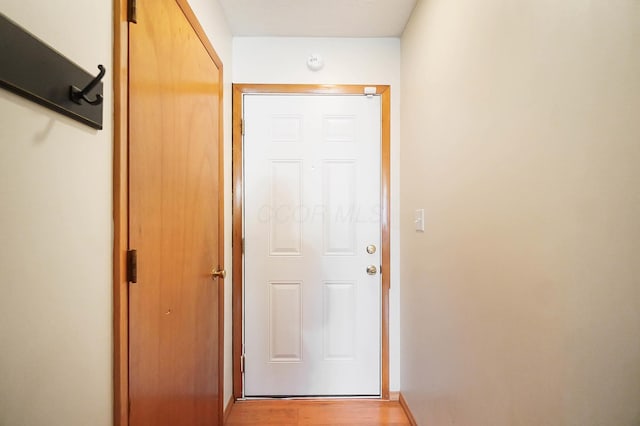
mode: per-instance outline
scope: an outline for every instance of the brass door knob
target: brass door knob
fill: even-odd
[[[368,275],[374,275],[377,273],[377,269],[375,265],[369,265],[368,267],[367,265],[366,271]]]
[[[226,277],[226,270],[222,269],[218,269],[214,268],[211,273],[212,279],[214,279],[214,280],[218,278],[225,279]]]

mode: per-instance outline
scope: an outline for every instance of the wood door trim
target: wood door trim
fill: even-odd
[[[243,349],[242,345],[243,331],[243,291],[242,287],[243,277],[243,223],[242,219],[243,215],[243,175],[242,170],[243,166],[242,127],[242,89],[234,84],[232,94],[232,219],[232,335],[233,395],[236,400],[243,397],[243,384],[241,360]]]
[[[377,94],[381,95],[382,118],[381,122],[382,142],[381,150],[382,172],[381,198],[382,216],[382,279],[381,382],[382,399],[388,400],[390,396],[389,389],[389,300],[390,278],[390,155],[390,85],[319,85],[297,84],[233,84],[233,122],[232,126],[233,150],[233,169],[232,174],[233,196],[233,229],[232,233],[233,243],[232,259],[233,263],[232,311],[233,323],[233,393],[235,399],[241,399],[243,395],[243,383],[241,369],[243,326],[243,250],[242,246],[243,190],[243,167],[242,126],[243,94],[364,94],[364,87],[375,87]]]
[[[113,179],[113,221],[114,225],[113,262],[113,380],[114,389],[113,416],[115,426],[129,426],[128,408],[129,396],[129,353],[128,283],[126,275],[126,254],[129,247],[128,241],[129,203],[128,185],[129,169],[128,157],[129,147],[129,78],[129,39],[128,0],[114,0],[114,19],[113,23],[114,35],[113,71],[114,116]],[[196,16],[186,0],[175,0],[219,71],[219,101],[219,126],[218,143],[220,164],[219,173],[220,187],[224,189],[224,168],[222,163],[224,156],[224,139],[223,64],[205,33]],[[219,334],[220,341],[218,357],[219,378],[218,382],[219,402],[219,424],[223,425],[224,390],[224,285],[219,285]],[[224,191],[220,190],[219,206],[219,255],[224,266]]]
[[[193,11],[186,0],[175,0],[178,5],[181,9],[192,27],[210,56],[220,71],[220,75],[222,76],[222,70],[223,66],[222,62],[211,43]],[[220,84],[222,87],[223,83],[221,78]]]
[[[114,0],[114,44],[113,67],[114,120],[113,183],[113,222],[114,230],[113,253],[113,348],[114,352],[113,367],[114,400],[113,407],[114,426],[128,426],[128,348],[128,284],[126,274],[126,254],[128,247],[128,52],[128,24],[127,20],[128,6],[127,0]]]
[[[227,424],[229,416],[230,416],[232,411],[235,404],[235,402],[234,398],[230,398],[228,402],[224,411],[224,417],[222,425]]]
[[[409,421],[412,426],[417,426],[417,423],[406,400],[401,392],[399,394],[399,402]]]

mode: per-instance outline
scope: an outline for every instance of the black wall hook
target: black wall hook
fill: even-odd
[[[51,110],[96,129],[102,129],[104,104],[102,95],[105,84],[99,80],[105,76],[105,67],[99,66],[100,74],[95,78],[95,74],[89,73],[11,20],[0,11],[0,91],[7,90]],[[85,89],[70,88],[70,84],[84,84],[90,82]]]
[[[100,105],[103,101],[103,97],[101,94],[97,94],[94,100],[89,99],[87,95],[102,79],[106,72],[106,68],[102,65],[98,65],[99,73],[84,89],[79,89],[74,86],[70,86],[70,99],[77,104],[81,104],[81,100],[83,100],[87,103],[91,105]]]

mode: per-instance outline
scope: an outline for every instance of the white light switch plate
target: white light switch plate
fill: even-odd
[[[415,212],[414,216],[414,220],[415,228],[416,232],[423,232],[425,231],[424,222],[424,209],[416,209]]]

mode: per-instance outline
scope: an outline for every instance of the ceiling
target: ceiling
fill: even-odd
[[[401,35],[417,0],[219,0],[225,13],[232,32],[234,36],[275,36],[298,37],[395,37]]]

